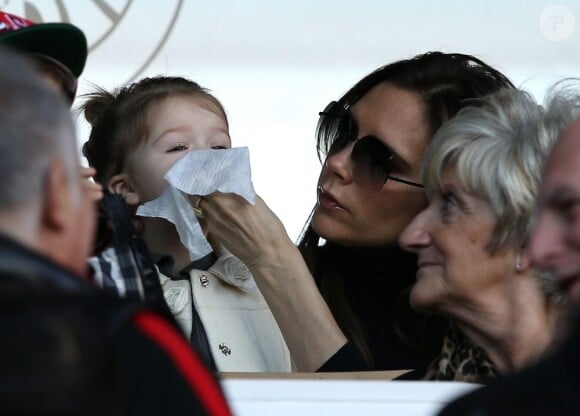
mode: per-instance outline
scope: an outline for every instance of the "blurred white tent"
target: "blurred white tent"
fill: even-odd
[[[338,97],[365,74],[388,62],[432,50],[474,54],[503,71],[519,84],[541,98],[547,85],[564,76],[580,75],[580,35],[576,22],[580,16],[580,2],[560,1],[557,5],[547,0],[486,1],[424,0],[393,1],[383,0],[219,0],[210,2],[193,0],[0,0],[0,9],[39,21],[70,21],[85,31],[90,45],[88,63],[81,79],[80,94],[91,89],[91,84],[111,88],[144,76],[166,74],[187,76],[212,90],[224,104],[229,115],[234,146],[250,146],[255,188],[283,221],[290,235],[296,238],[315,201],[315,188],[319,167],[315,152],[313,135],[318,113],[327,102]],[[86,139],[87,126],[79,120],[80,143]]]

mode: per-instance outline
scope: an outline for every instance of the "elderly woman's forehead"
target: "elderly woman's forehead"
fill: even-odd
[[[459,180],[458,176],[457,165],[455,161],[446,163],[441,166],[441,170],[438,175],[434,175],[431,179],[433,180],[426,181],[426,190],[428,195],[438,194],[442,192],[452,185],[461,189],[463,188]]]

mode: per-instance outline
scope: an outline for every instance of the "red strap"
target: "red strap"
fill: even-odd
[[[169,357],[173,362],[178,370],[189,384],[198,399],[207,410],[209,415],[231,415],[230,411],[223,395],[215,380],[204,366],[190,346],[167,322],[157,315],[151,312],[145,311],[136,314],[133,318],[134,323],[153,341],[166,352]]]

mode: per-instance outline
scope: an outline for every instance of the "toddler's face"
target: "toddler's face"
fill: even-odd
[[[226,122],[222,117],[211,110],[211,105],[203,98],[183,97],[179,96],[168,98],[151,108],[149,114],[150,132],[145,142],[129,155],[127,163],[127,171],[131,184],[139,196],[140,203],[148,202],[159,197],[168,184],[163,177],[173,164],[192,150],[215,149],[224,149],[232,147]]]

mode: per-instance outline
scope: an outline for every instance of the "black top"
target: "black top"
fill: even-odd
[[[0,414],[119,415],[177,414],[190,415],[210,414],[201,394],[211,394],[214,400],[223,400],[213,376],[203,368],[196,356],[174,328],[173,323],[160,313],[140,302],[121,299],[98,289],[54,263],[0,234],[0,353]],[[195,387],[194,378],[201,378],[204,382]],[[175,353],[179,349],[184,360],[180,362]],[[189,371],[193,366],[188,362],[197,363],[196,372]],[[161,333],[165,334],[164,340],[158,337]]]
[[[444,320],[419,314],[411,309],[408,300],[409,291],[415,280],[416,256],[397,248],[345,248],[334,246],[341,269],[342,283],[347,301],[359,322],[373,359],[373,363],[366,363],[361,353],[351,343],[347,344],[322,366],[318,371],[354,371],[377,370],[420,369],[415,375],[420,376],[440,350],[446,324]]]

